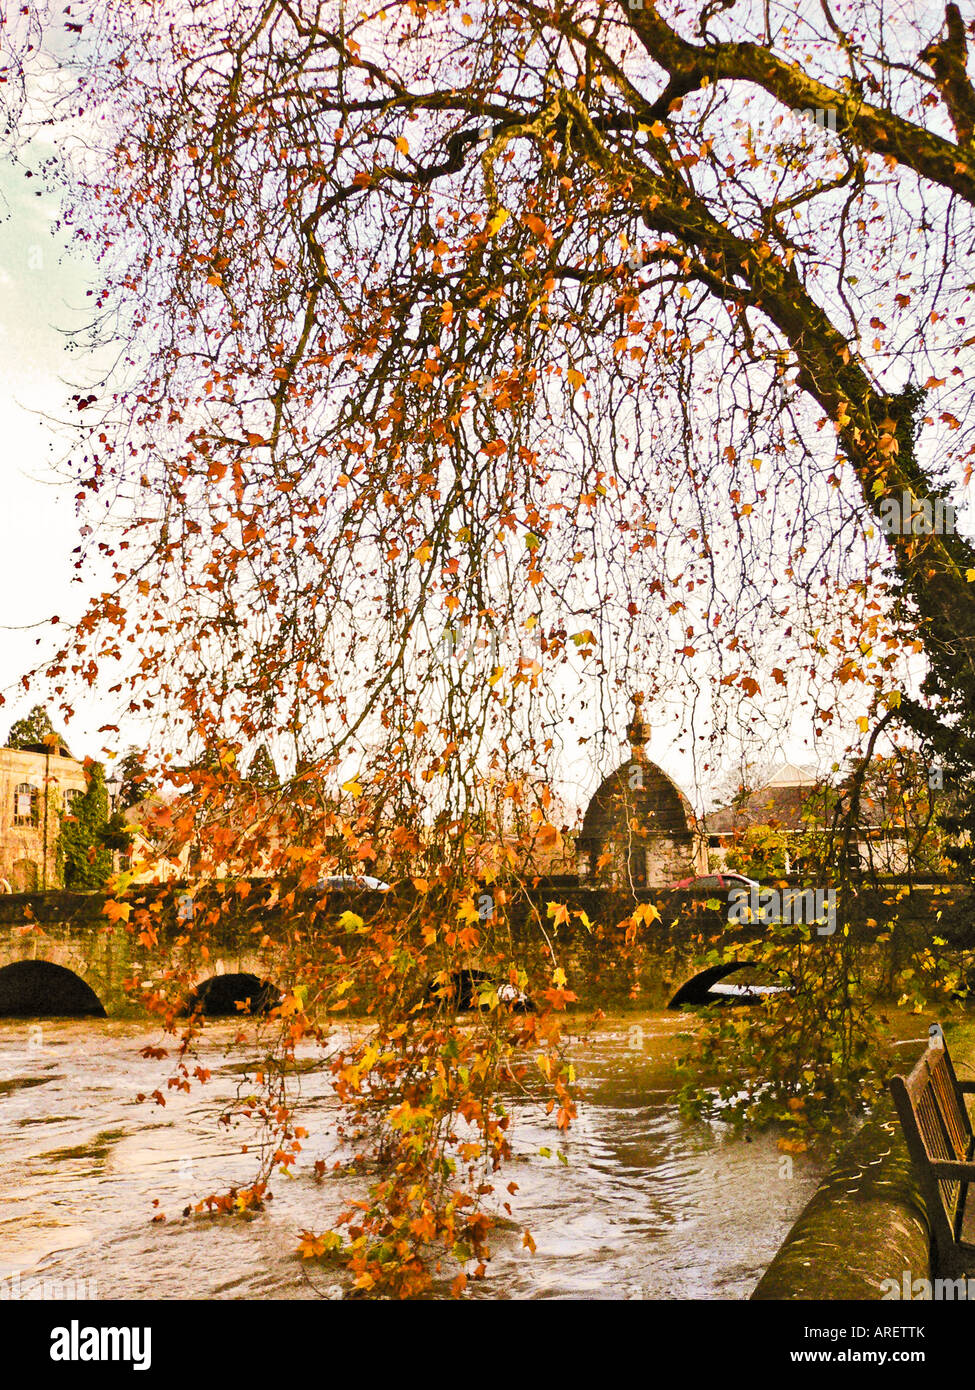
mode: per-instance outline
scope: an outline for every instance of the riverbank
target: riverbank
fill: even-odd
[[[877,1112],[841,1150],[752,1294],[752,1300],[877,1300],[891,1295],[891,1280],[898,1290],[918,1279],[932,1280],[930,1236],[924,1205],[914,1177],[901,1128],[888,1097]],[[975,1076],[975,1023],[966,1021],[945,1024],[945,1032],[959,1077]],[[925,1048],[927,1039],[919,1039],[915,1048],[905,1051],[902,1068],[906,1074]]]

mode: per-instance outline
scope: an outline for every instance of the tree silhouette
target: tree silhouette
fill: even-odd
[[[44,746],[52,748],[60,747],[67,753],[67,747],[63,736],[56,731],[45,708],[40,705],[35,705],[27,716],[17,721],[10,727],[6,747],[22,750]]]
[[[109,824],[109,801],[103,764],[95,762],[87,768],[88,784],[85,792],[73,800],[68,811],[63,815],[58,846],[58,855],[65,889],[78,892],[92,892],[103,888],[113,869],[112,849],[104,841]]]
[[[275,790],[279,785],[279,776],[273,759],[265,744],[261,744],[256,751],[246,774],[247,780],[264,790]]]
[[[118,766],[118,772],[121,782],[118,797],[118,806],[124,810],[136,805],[143,801],[153,793],[155,789],[152,779],[146,769],[141,752],[131,747],[120,760]]]

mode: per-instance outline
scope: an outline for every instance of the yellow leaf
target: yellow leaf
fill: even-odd
[[[346,791],[355,796],[361,796],[363,792],[363,788],[354,777],[342,784],[342,790]]]
[[[488,235],[491,236],[495,235],[508,219],[511,213],[506,209],[500,208],[489,221],[487,227]]]
[[[395,146],[397,151],[406,156],[409,152],[409,144],[406,138],[401,136],[396,139]]]
[[[651,903],[642,903],[637,906],[632,915],[634,921],[641,921],[648,925],[655,921],[660,920],[660,914],[657,908]]]
[[[861,716],[856,721],[859,729],[863,733],[867,733],[869,726],[869,719],[865,716]]]

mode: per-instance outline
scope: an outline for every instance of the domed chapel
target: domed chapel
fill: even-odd
[[[577,870],[582,883],[640,887],[666,887],[681,878],[708,873],[706,840],[699,830],[690,803],[668,775],[645,756],[648,734],[642,713],[643,696],[638,692],[633,698],[633,717],[627,729],[630,751],[628,759],[601,783],[588,805],[576,846]]]

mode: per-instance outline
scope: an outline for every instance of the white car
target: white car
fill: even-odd
[[[376,892],[389,892],[391,886],[375,877],[367,875],[358,876],[348,875],[332,875],[321,881],[317,886],[320,891],[327,889],[366,890]]]

